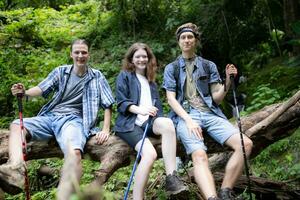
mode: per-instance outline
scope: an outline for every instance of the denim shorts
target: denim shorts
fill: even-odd
[[[54,137],[55,138],[64,154],[66,155],[67,151],[68,142],[72,149],[79,149],[82,153],[87,139],[84,133],[83,128],[82,119],[80,116],[69,114],[71,115],[55,115],[51,113],[47,113],[46,115],[29,118],[24,118],[23,120],[24,126],[31,136],[33,140],[48,140]],[[12,123],[16,124],[20,124],[19,119],[15,119]]]
[[[195,109],[191,108],[189,114],[192,119],[197,122],[204,132],[208,134],[217,142],[222,145],[234,134],[239,133],[238,129],[233,126],[227,119],[222,118],[211,112],[202,112]],[[185,121],[180,117],[176,129],[177,134],[177,138],[182,142],[186,150],[187,154],[190,154],[199,149],[206,151],[207,147],[205,146],[204,141],[200,139],[193,134],[189,134]]]

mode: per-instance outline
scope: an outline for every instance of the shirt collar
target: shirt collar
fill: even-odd
[[[89,78],[94,78],[96,76],[95,73],[90,66],[89,64],[88,66],[87,73]],[[66,74],[71,74],[72,68],[73,70],[74,65],[69,65],[65,71]]]
[[[185,61],[182,55],[181,54],[178,58],[179,62],[179,67],[180,67],[184,69],[186,68]],[[196,56],[195,58],[195,62],[194,62],[196,67],[199,68],[201,65],[202,67],[202,58],[200,56]]]

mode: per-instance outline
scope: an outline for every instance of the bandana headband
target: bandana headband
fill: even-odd
[[[197,39],[197,35],[193,30],[193,29],[186,27],[182,28],[177,34],[177,40],[179,40],[180,35],[185,32],[192,32]]]

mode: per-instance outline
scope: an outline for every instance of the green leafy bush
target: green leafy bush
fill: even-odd
[[[279,141],[271,145],[262,152],[254,159],[252,163],[252,167],[253,171],[256,176],[265,177],[269,177],[275,180],[284,181],[289,180],[293,180],[297,181],[300,177],[300,153],[299,155],[300,149],[299,145],[300,141],[300,129],[298,129],[293,135],[289,137]],[[292,181],[295,185],[297,183]]]
[[[265,84],[263,84],[258,86],[256,92],[252,93],[254,98],[250,105],[247,109],[248,112],[254,111],[259,109],[267,105],[273,104],[274,103],[281,98],[280,97],[280,96],[276,89],[271,89],[269,83]]]

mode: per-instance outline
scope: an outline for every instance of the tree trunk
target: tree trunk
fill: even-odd
[[[284,24],[285,30],[287,37],[287,38],[294,39],[300,39],[295,33],[293,33],[291,26],[291,24],[296,22],[296,21],[300,20],[300,4],[299,0],[284,0],[283,2],[283,6]],[[300,46],[294,45],[293,46],[293,55],[300,55]]]
[[[266,119],[279,108],[283,113],[277,118],[262,129],[260,129],[256,132],[252,132],[249,136],[252,140],[254,144],[253,150],[251,156],[254,157],[265,148],[271,144],[279,140],[292,134],[300,125],[300,109],[299,96],[293,105],[286,110],[282,110],[281,104],[275,104],[267,107],[241,119],[243,130],[245,132],[259,123]],[[134,152],[129,146],[116,136],[112,136],[102,145],[97,145],[95,138],[91,138],[87,143],[85,150],[85,155],[87,155],[93,160],[101,162],[101,167],[96,173],[97,182],[101,184],[105,183],[112,174],[118,169],[129,164],[131,159],[134,158]],[[28,143],[28,159],[36,159],[54,157],[62,157],[62,153],[54,140],[48,142],[32,141]],[[8,130],[0,130],[0,163],[6,162],[8,158]],[[230,148],[225,148],[215,142],[211,139],[205,136],[205,140],[208,147],[208,153],[213,153],[228,152]],[[161,144],[159,139],[151,139],[152,142],[158,153],[159,157],[161,157]],[[214,161],[215,166],[220,166],[227,161],[227,157],[222,153],[218,161]],[[177,155],[184,155],[185,153],[182,145],[178,145]],[[286,103],[282,103],[285,107]]]

